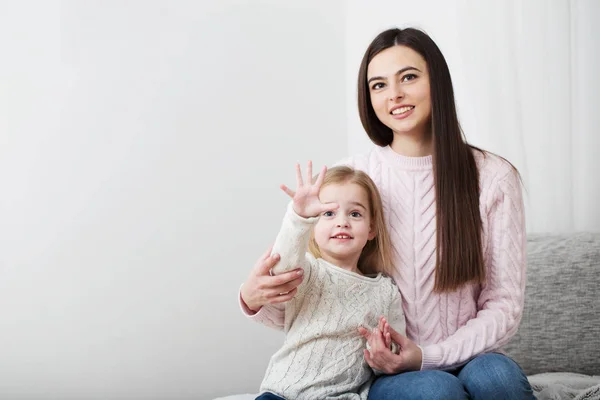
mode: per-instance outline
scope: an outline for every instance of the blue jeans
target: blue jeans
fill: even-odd
[[[412,400],[423,399],[433,400],[438,399],[459,399],[492,400],[496,399],[507,400],[535,399],[532,389],[525,375],[517,363],[508,357],[497,353],[490,353],[477,356],[462,367],[452,371],[444,371],[434,370],[407,372],[379,377],[372,385],[368,396],[368,400],[377,400],[408,399]]]
[[[258,396],[255,400],[286,400],[274,394],[269,392],[265,392]]]

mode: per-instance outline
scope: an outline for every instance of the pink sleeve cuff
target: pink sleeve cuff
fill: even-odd
[[[248,317],[250,317],[256,315],[260,310],[257,312],[250,310],[242,298],[241,293],[241,285],[238,294],[238,299],[240,307],[243,313]]]
[[[241,297],[241,286],[238,295],[238,302],[243,314],[248,318],[269,327],[279,330],[284,330],[284,322],[285,316],[284,305],[267,305],[262,307],[256,312],[250,310]]]
[[[439,369],[442,362],[442,352],[439,346],[433,345],[427,346],[420,346],[422,353],[422,363],[421,370],[428,370]]]

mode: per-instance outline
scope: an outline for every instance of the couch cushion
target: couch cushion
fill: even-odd
[[[503,349],[518,362],[527,374],[564,371],[592,375],[600,375],[600,304],[598,296],[600,285],[600,232],[553,235],[532,234],[528,236],[527,251],[527,281],[524,313],[518,333]]]

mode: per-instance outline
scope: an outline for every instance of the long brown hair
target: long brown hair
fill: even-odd
[[[392,144],[394,135],[391,129],[383,124],[376,116],[371,101],[367,80],[368,65],[375,56],[385,49],[399,45],[408,47],[420,54],[426,62],[430,79],[431,115],[431,124],[434,146],[433,163],[436,203],[436,214],[437,234],[435,291],[440,292],[455,290],[468,282],[484,283],[485,277],[482,244],[482,224],[479,207],[479,176],[472,149],[481,151],[467,143],[460,126],[457,115],[451,77],[447,63],[439,48],[427,34],[415,28],[386,30],[377,36],[368,47],[361,63],[358,78],[358,102],[360,118],[364,128],[372,141],[382,147]]]
[[[365,173],[347,166],[338,166],[327,170],[321,189],[332,184],[356,184],[365,190],[368,200],[371,224],[376,234],[374,238],[368,241],[362,251],[358,261],[358,269],[364,274],[370,274],[379,272],[383,272],[390,275],[393,270],[391,242],[387,231],[383,214],[383,207],[381,197],[375,184],[369,176]],[[321,253],[313,234],[309,243],[309,250],[313,256],[317,258],[321,257]]]

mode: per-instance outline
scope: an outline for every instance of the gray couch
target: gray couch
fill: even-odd
[[[553,235],[529,235],[527,247],[528,267],[525,306],[521,324],[518,332],[504,350],[519,363],[528,376],[539,398],[600,398],[600,322],[600,232]]]

